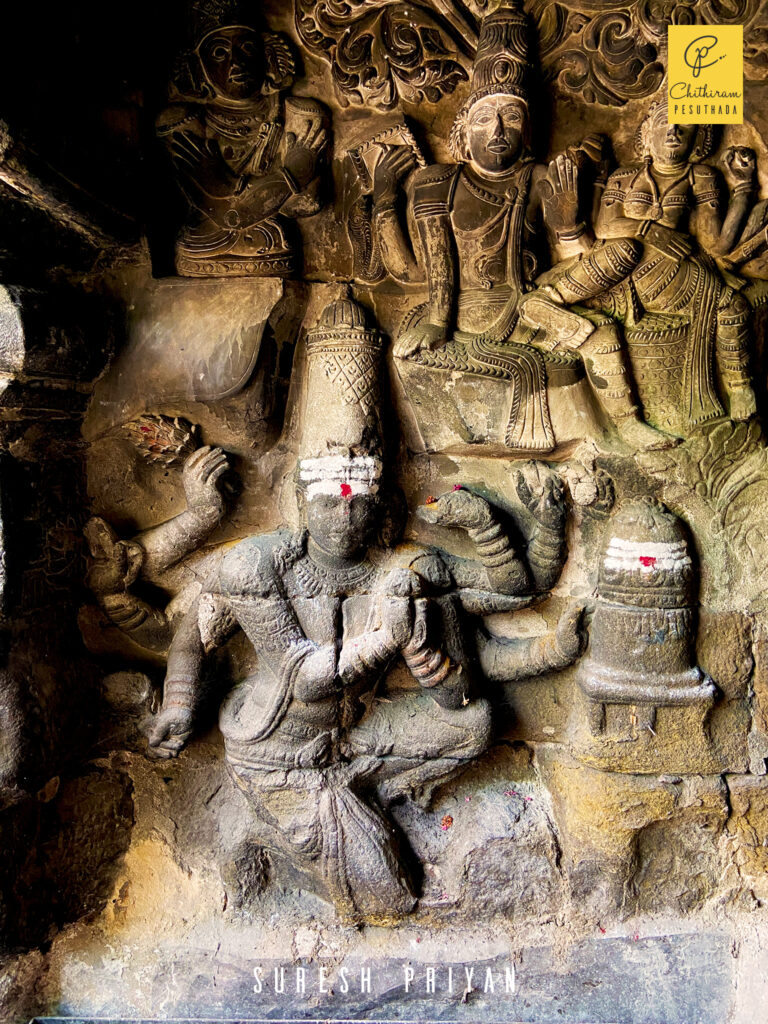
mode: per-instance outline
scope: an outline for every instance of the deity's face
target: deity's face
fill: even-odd
[[[316,494],[306,501],[306,518],[308,531],[312,540],[324,553],[341,560],[352,560],[363,556],[370,545],[377,522],[379,501],[375,495],[368,493],[349,495]]]
[[[666,106],[662,105],[654,114],[650,123],[648,138],[651,154],[654,160],[664,164],[673,164],[684,163],[688,158],[692,149],[698,128],[696,125],[681,125],[668,123],[668,112]]]
[[[486,173],[497,174],[510,170],[521,156],[528,118],[527,109],[524,103],[508,96],[489,96],[479,100],[471,107],[467,119],[467,143],[471,161]]]
[[[262,83],[261,65],[263,58],[261,42],[256,32],[246,27],[223,27],[205,37],[197,50],[206,76],[218,96],[234,101],[244,101],[260,91]]]

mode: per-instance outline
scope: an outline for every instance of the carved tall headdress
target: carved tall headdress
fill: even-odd
[[[193,0],[190,13],[191,19],[191,30],[193,45],[199,44],[203,38],[212,32],[225,27],[241,26],[255,29],[254,4],[245,0]]]
[[[470,108],[477,100],[489,95],[507,95],[516,97],[528,103],[528,85],[532,66],[529,55],[529,23],[519,0],[502,0],[499,7],[484,18],[481,26],[472,76],[472,89],[465,107]]]
[[[254,0],[192,0],[189,10],[188,35],[185,49],[178,56],[170,84],[170,100],[200,101],[213,98],[213,91],[199,60],[201,44],[212,32],[229,28],[246,28],[258,33],[263,49],[263,78],[262,93],[267,94],[286,90],[292,85],[296,74],[297,56],[289,39],[284,34],[264,31],[260,28]]]
[[[300,447],[299,480],[309,491],[350,497],[356,493],[375,493],[383,468],[383,445],[381,419],[381,369],[383,338],[377,330],[367,327],[364,309],[350,299],[338,299],[325,308],[318,324],[307,336],[307,372],[304,419]]]
[[[516,98],[528,107],[529,85],[532,68],[530,58],[529,23],[519,0],[502,0],[500,6],[484,18],[480,30],[475,61],[471,78],[471,90],[468,98],[456,115],[450,137],[450,146],[455,158],[460,161],[468,159],[466,131],[469,112],[476,102],[488,96],[507,96]],[[525,128],[524,139],[528,146],[529,127]]]

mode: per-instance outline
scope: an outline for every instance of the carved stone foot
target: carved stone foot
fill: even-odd
[[[650,426],[639,419],[628,417],[617,422],[618,433],[622,440],[636,451],[662,450],[674,447],[680,443],[680,439]]]
[[[730,396],[730,418],[736,421],[742,421],[750,419],[756,412],[756,399],[753,389],[749,387],[743,387],[733,391]]]

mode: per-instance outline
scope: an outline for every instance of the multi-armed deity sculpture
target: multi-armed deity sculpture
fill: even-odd
[[[409,793],[427,799],[432,789],[485,750],[492,734],[490,706],[483,694],[483,670],[493,679],[512,679],[564,666],[579,654],[579,610],[566,612],[554,634],[513,642],[490,636],[471,624],[468,614],[519,608],[556,581],[565,559],[563,495],[558,479],[542,466],[520,485],[535,523],[525,551],[517,551],[487,501],[467,490],[455,490],[424,507],[430,521],[466,529],[478,553],[475,561],[411,545],[398,545],[393,483],[382,439],[380,379],[381,334],[365,325],[363,310],[349,299],[329,305],[309,339],[305,416],[295,482],[306,529],[249,538],[228,552],[177,631],[169,655],[163,707],[149,742],[160,755],[175,756],[191,734],[204,695],[204,659],[236,632],[244,633],[249,650],[242,660],[239,680],[212,679],[217,701],[225,698],[220,717],[229,771],[254,808],[258,841],[302,867],[350,920],[390,920],[412,909],[415,898],[393,827],[380,808]],[[380,703],[373,697],[393,664],[402,658],[412,682]]]

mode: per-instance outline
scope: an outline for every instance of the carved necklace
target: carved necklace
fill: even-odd
[[[474,258],[474,269],[481,288],[489,291],[495,282],[487,270],[490,265],[507,246],[507,281],[518,298],[523,289],[523,277],[521,268],[523,215],[533,168],[533,160],[527,159],[509,175],[510,183],[503,195],[491,192],[472,180],[469,170],[465,165],[461,177],[462,183],[472,195],[497,207],[498,211],[488,221],[473,229],[463,229],[454,226],[457,236],[472,239],[489,235],[501,224],[499,235],[496,241],[482,244],[483,251]],[[505,324],[509,317],[505,310],[503,317]],[[516,307],[517,298],[513,301]]]
[[[235,162],[238,173],[244,173],[250,164],[251,170],[263,173],[271,164],[282,136],[283,129],[277,118],[279,111],[272,103],[269,109],[263,113],[253,109],[240,110],[215,107],[209,107],[206,112],[208,125],[220,138],[233,140],[228,152],[222,151],[225,158]]]
[[[630,185],[630,192],[644,169],[651,189],[651,204],[648,214],[649,219],[656,221],[663,217],[663,206],[664,200],[674,188],[689,176],[691,166],[687,164],[684,171],[676,177],[660,193],[659,186],[654,177],[651,161],[646,159],[644,166],[634,177]]]
[[[303,596],[315,596],[322,594],[329,596],[341,596],[366,584],[375,577],[377,570],[368,558],[354,566],[334,568],[319,565],[307,554],[293,566],[293,571]]]

